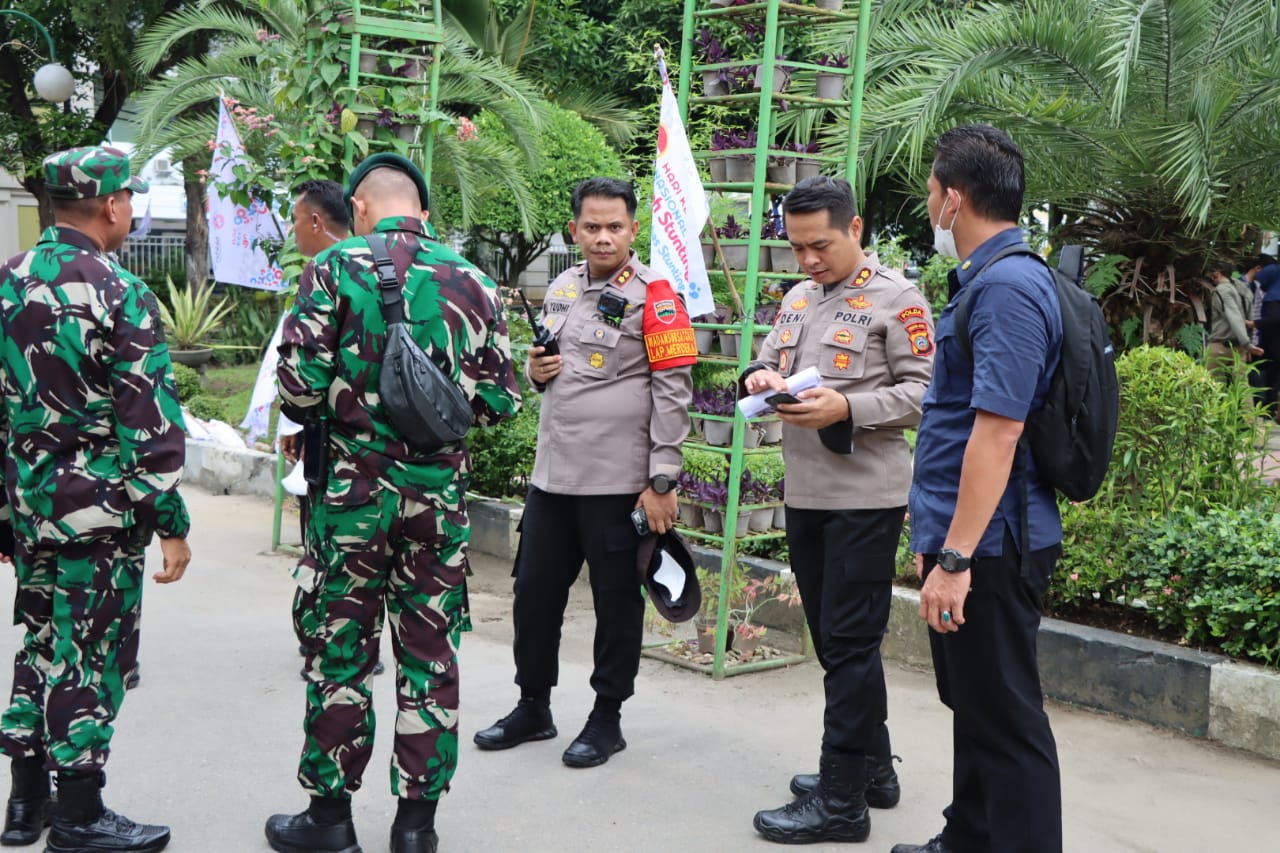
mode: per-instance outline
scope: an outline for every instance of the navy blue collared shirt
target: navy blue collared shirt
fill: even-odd
[[[956,508],[963,456],[978,410],[1021,421],[1042,405],[1060,356],[1062,334],[1060,309],[1051,274],[1044,264],[1029,256],[1011,256],[999,261],[977,277],[984,264],[1000,250],[1023,243],[1021,231],[1012,227],[983,242],[953,273],[951,299],[936,323],[936,352],[932,377],[923,401],[909,501],[912,551],[937,554],[942,548]],[[1027,512],[1030,548],[1035,551],[1061,542],[1062,530],[1053,489],[1039,481],[1029,451],[1017,453],[1025,459],[1028,501]],[[978,556],[1000,556],[1006,527],[1021,544],[1020,506],[1022,498],[1021,466],[1015,458],[1008,485],[974,553]],[[968,292],[968,326],[973,356],[971,364],[955,333],[955,307],[961,294]]]

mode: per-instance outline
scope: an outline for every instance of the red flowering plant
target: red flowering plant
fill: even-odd
[[[751,620],[762,608],[776,601],[779,606],[790,608],[801,604],[799,593],[795,589],[794,583],[781,580],[779,575],[770,575],[765,578],[751,578],[730,603],[730,621],[735,623],[734,628],[735,635],[744,639],[763,637],[767,632],[767,627],[755,623]],[[740,568],[739,572],[745,572],[745,568]]]

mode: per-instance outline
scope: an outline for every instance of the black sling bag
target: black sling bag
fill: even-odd
[[[473,423],[473,411],[465,394],[413,339],[404,323],[404,302],[402,288],[382,234],[373,233],[366,237],[373,257],[378,277],[383,317],[387,325],[387,342],[381,369],[378,392],[393,426],[413,448],[428,455],[464,438]]]

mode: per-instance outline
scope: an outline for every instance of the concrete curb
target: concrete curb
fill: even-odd
[[[1274,759],[1280,759],[1280,672],[1173,645],[1046,618],[1041,625],[1038,649],[1044,692],[1052,698],[1177,730]],[[270,497],[274,494],[275,456],[188,441],[184,480],[218,494],[253,494]],[[918,591],[895,586],[889,626],[882,650],[886,659],[929,670],[932,666],[927,627],[918,617]],[[518,504],[473,497],[469,503],[473,549],[504,559],[514,560],[519,538],[517,528],[523,508]],[[799,631],[799,613],[779,608],[767,624],[779,630]],[[745,557],[741,560],[755,574],[789,572],[788,567],[775,561]],[[701,567],[719,568],[719,551],[694,546],[695,559]]]

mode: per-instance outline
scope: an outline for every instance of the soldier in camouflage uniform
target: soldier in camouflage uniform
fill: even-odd
[[[155,531],[161,538],[165,568],[153,578],[163,584],[181,579],[189,560],[187,510],[177,490],[185,452],[180,407],[153,294],[105,253],[120,248],[131,226],[131,194],[148,190],[145,182],[131,176],[127,155],[110,147],[77,148],[49,157],[42,168],[57,220],[34,248],[0,266],[0,445],[4,450],[0,497],[1,555],[13,558],[17,577],[15,617],[27,630],[16,659],[11,703],[0,721],[0,749],[11,757],[13,781],[1,844],[33,844],[48,820],[51,770],[57,771],[58,795],[48,842],[48,851],[159,851],[169,842],[168,827],[138,825],[102,806],[101,791],[114,720],[124,695],[124,678],[139,615],[145,546]]]
[[[466,447],[459,442],[427,456],[413,449],[393,427],[377,393],[386,332],[373,256],[365,238],[354,236],[321,253],[302,281],[284,327],[279,374],[282,396],[295,409],[318,407],[330,428],[327,481],[312,507],[307,540],[311,548],[296,570],[316,612],[321,640],[307,655],[305,738],[298,778],[312,799],[306,813],[270,817],[265,831],[272,848],[281,851],[358,851],[350,809],[350,793],[358,789],[373,747],[374,721],[370,690],[385,610],[389,617],[397,670],[398,711],[390,785],[399,802],[390,843],[396,853],[435,851],[434,817],[437,801],[448,786],[457,762],[458,665],[456,655],[461,632],[470,628],[465,587],[469,525],[465,502],[469,465]],[[519,397],[502,301],[494,283],[456,253],[426,237],[420,211],[427,208],[428,192],[419,170],[399,155],[381,154],[364,161],[347,183],[356,234],[381,233],[403,286],[406,327],[470,398],[477,424],[492,425],[517,412]]]

